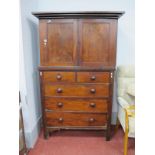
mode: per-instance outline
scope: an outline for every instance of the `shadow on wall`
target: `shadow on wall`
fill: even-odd
[[[129,35],[130,32],[126,32],[126,31],[120,28],[118,28],[118,34],[117,49],[117,64],[116,64],[117,66],[122,65],[134,64],[134,45],[133,36]]]
[[[38,22],[30,19],[28,17],[27,19],[30,30],[31,36],[29,42],[31,42],[31,49],[32,47],[31,52],[33,68],[33,72],[32,77],[33,88],[35,103],[35,110],[37,118],[37,119],[40,119],[41,109],[40,92],[40,87],[39,76],[38,67],[40,58],[39,57],[39,39],[38,26]],[[40,120],[36,120],[38,121]],[[38,129],[39,131],[39,128]]]

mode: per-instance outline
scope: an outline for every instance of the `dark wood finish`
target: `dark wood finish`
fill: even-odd
[[[43,75],[43,79],[44,83],[55,82],[75,82],[75,72],[66,72],[68,73],[64,72],[44,72]]]
[[[45,98],[45,102],[44,102],[46,110],[47,109],[53,111],[70,111],[83,112],[98,113],[96,112],[103,113],[107,113],[108,111],[108,100],[106,99],[87,99],[89,98],[85,99],[76,99],[66,98],[68,99],[60,98]]]
[[[107,128],[106,132],[107,132],[106,136],[106,140],[109,141],[110,139],[111,131],[110,133],[111,129],[111,116],[112,110],[113,96],[113,85],[110,85],[109,90],[110,93],[109,96],[108,111],[108,117]],[[114,83],[114,78],[111,78],[111,83]],[[111,72],[112,77],[114,77],[114,72]]]
[[[78,82],[82,82],[87,83],[87,82],[94,83],[95,82],[96,83],[100,82],[98,83],[110,83],[110,73],[108,72],[78,72],[77,75],[77,80]]]
[[[47,35],[46,20],[41,20],[39,23],[39,27],[40,41],[40,64],[43,65],[44,65],[45,61],[46,63],[47,57],[46,59],[47,51],[47,46],[44,46],[44,40],[45,40]]]
[[[106,140],[110,140],[110,133],[112,105],[113,91],[113,83],[116,60],[117,27],[117,20],[124,12],[101,11],[97,12],[43,12],[33,13],[39,20],[40,46],[40,64],[39,68],[40,76],[41,97],[43,118],[44,134],[45,138],[48,138],[49,132],[56,130],[65,129],[102,130],[106,130]]]
[[[92,12],[87,11],[83,12],[75,12],[71,11],[73,12],[33,12],[32,14],[36,16],[37,18],[42,19],[52,19],[59,18],[57,19],[64,18],[74,18],[72,19],[77,18],[104,18],[113,19],[117,19],[122,16],[125,12],[123,11],[100,11],[96,12],[98,11],[93,12],[91,11]]]
[[[40,36],[40,43],[41,47],[40,47],[43,52],[41,54],[41,65],[46,66],[71,66],[75,65],[76,55],[77,51],[77,27],[76,20],[69,19],[67,20],[62,20],[64,19],[58,20],[59,19],[55,20],[51,20],[50,22],[46,20],[41,21],[40,24]],[[43,28],[44,30],[45,31],[41,31]]]
[[[68,85],[64,84],[46,84],[45,86],[44,84],[45,90],[45,91],[44,95],[47,96],[70,96],[87,97],[92,97],[90,96],[96,97],[100,97],[105,96],[105,97],[109,96],[109,84],[72,84]]]
[[[46,121],[45,112],[44,108],[45,110],[44,103],[44,89],[43,78],[42,73],[41,71],[39,75],[41,76],[39,76],[40,80],[40,92],[41,96],[42,110],[42,115],[43,113],[42,120],[43,124],[44,138],[47,139],[49,135],[47,128]]]
[[[58,130],[56,131],[60,130],[58,131],[63,130],[106,130],[107,129],[107,125],[106,124],[103,126],[49,126],[47,127],[50,133],[51,132],[54,130]]]
[[[102,65],[102,67],[84,66],[86,67],[82,66],[73,66],[75,67],[69,66],[53,66],[55,67],[51,66],[40,66],[38,67],[39,71],[58,71],[69,72],[73,71],[88,72],[86,71],[91,72],[101,72],[110,71],[114,71],[115,69],[115,67],[103,67]]]
[[[115,66],[115,60],[113,59],[115,54],[115,48],[111,48],[114,46],[115,46],[116,34],[116,28],[117,20],[107,19],[82,19],[79,21],[80,43],[80,62],[81,66],[102,66],[111,67]],[[111,32],[112,30],[112,34]]]
[[[50,126],[104,126],[106,124],[107,120],[107,116],[102,114],[86,114],[78,113],[80,114],[75,113],[71,113],[57,112],[46,112],[47,121],[47,125]]]

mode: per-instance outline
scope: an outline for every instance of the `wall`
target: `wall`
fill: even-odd
[[[38,78],[37,67],[39,63],[38,28],[38,20],[30,14],[33,11],[107,11],[125,11],[126,13],[119,19],[118,26],[118,33],[117,56],[117,65],[126,64],[130,64],[134,63],[135,58],[134,57],[134,0],[76,0],[78,1],[68,0],[21,0],[21,11],[22,23],[23,53],[20,58],[23,64],[22,68],[23,72],[21,72],[22,76],[21,75],[22,81],[20,82],[21,88],[23,101],[24,121],[25,125],[26,137],[28,147],[33,147],[38,135],[39,131],[39,126],[41,115],[41,110],[39,92],[39,85]],[[117,111],[116,92],[116,87],[115,85],[113,108],[113,112],[112,123],[114,124],[116,120]],[[23,85],[24,83],[25,80],[25,86]],[[24,87],[26,89],[24,92]]]
[[[33,147],[35,143],[39,133],[40,128],[41,108],[40,100],[39,85],[39,81],[37,69],[39,63],[39,59],[38,28],[38,20],[34,17],[31,14],[32,11],[37,10],[37,0],[22,0],[21,3],[21,29],[22,33],[21,38],[22,42],[21,44],[22,48],[20,50],[20,84],[19,82],[21,95],[22,102],[22,106],[24,123],[26,140],[27,147]]]

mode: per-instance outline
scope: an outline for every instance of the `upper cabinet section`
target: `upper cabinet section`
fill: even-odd
[[[116,61],[117,25],[117,19],[125,12],[50,12],[50,13],[47,12],[43,13],[32,13],[39,18],[40,40],[40,65],[43,66],[83,66],[88,67],[86,66],[101,67],[115,67]]]

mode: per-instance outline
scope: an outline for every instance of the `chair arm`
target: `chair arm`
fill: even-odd
[[[124,108],[125,112],[126,112],[128,117],[133,117],[134,119],[135,115],[135,105],[129,105],[128,107]]]
[[[121,97],[118,97],[118,102],[119,104],[123,109],[128,107],[129,105],[129,104],[126,100]]]

